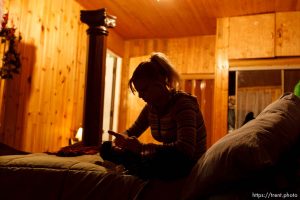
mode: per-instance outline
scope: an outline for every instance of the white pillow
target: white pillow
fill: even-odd
[[[182,199],[198,199],[214,193],[218,188],[228,184],[235,183],[263,170],[276,164],[285,152],[286,152],[295,145],[300,135],[300,99],[292,93],[287,93],[268,106],[253,120],[249,122],[242,127],[226,135],[208,149],[206,153],[199,159],[188,178],[183,190]]]

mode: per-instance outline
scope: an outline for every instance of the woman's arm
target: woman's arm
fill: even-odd
[[[126,130],[128,136],[132,136],[139,137],[149,126],[148,116],[149,112],[149,107],[146,105],[143,109],[134,123],[130,128]]]
[[[114,146],[115,146],[121,150],[127,150],[137,154],[141,154],[142,148],[142,144],[138,141],[137,137],[139,137],[148,127],[149,126],[148,121],[148,106],[145,106],[141,112],[139,116],[133,125],[127,130],[121,133],[117,133],[112,131],[108,131],[108,133],[114,136],[115,136],[115,138],[113,142]]]

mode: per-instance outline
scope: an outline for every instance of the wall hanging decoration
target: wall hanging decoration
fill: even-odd
[[[7,27],[8,19],[9,14],[7,13],[3,14],[2,18],[0,34],[0,59],[2,56],[2,64],[0,61],[0,78],[3,79],[11,79],[13,78],[13,74],[18,74],[21,66],[20,57],[20,55],[17,51],[17,45],[20,41],[21,40],[21,36],[16,36],[16,28],[12,27]]]

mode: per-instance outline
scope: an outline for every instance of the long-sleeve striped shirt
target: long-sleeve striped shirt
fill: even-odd
[[[179,91],[172,91],[172,96],[170,101],[164,111],[158,111],[150,106],[146,105],[133,125],[127,131],[128,136],[134,136],[139,137],[150,125],[152,137],[163,144],[144,144],[142,149],[142,155],[150,155],[155,153],[158,148],[173,148],[184,155],[191,159],[196,160],[206,151],[206,130],[203,118],[197,100],[197,98],[187,93]]]

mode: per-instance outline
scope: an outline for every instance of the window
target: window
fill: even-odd
[[[293,92],[295,86],[300,79],[300,69],[277,69],[263,70],[265,69],[249,70],[237,70],[229,72],[229,101],[228,106],[228,129],[230,133],[230,131],[240,127],[247,121],[246,117],[248,113],[252,112],[255,117],[268,105],[277,99],[285,92]]]

